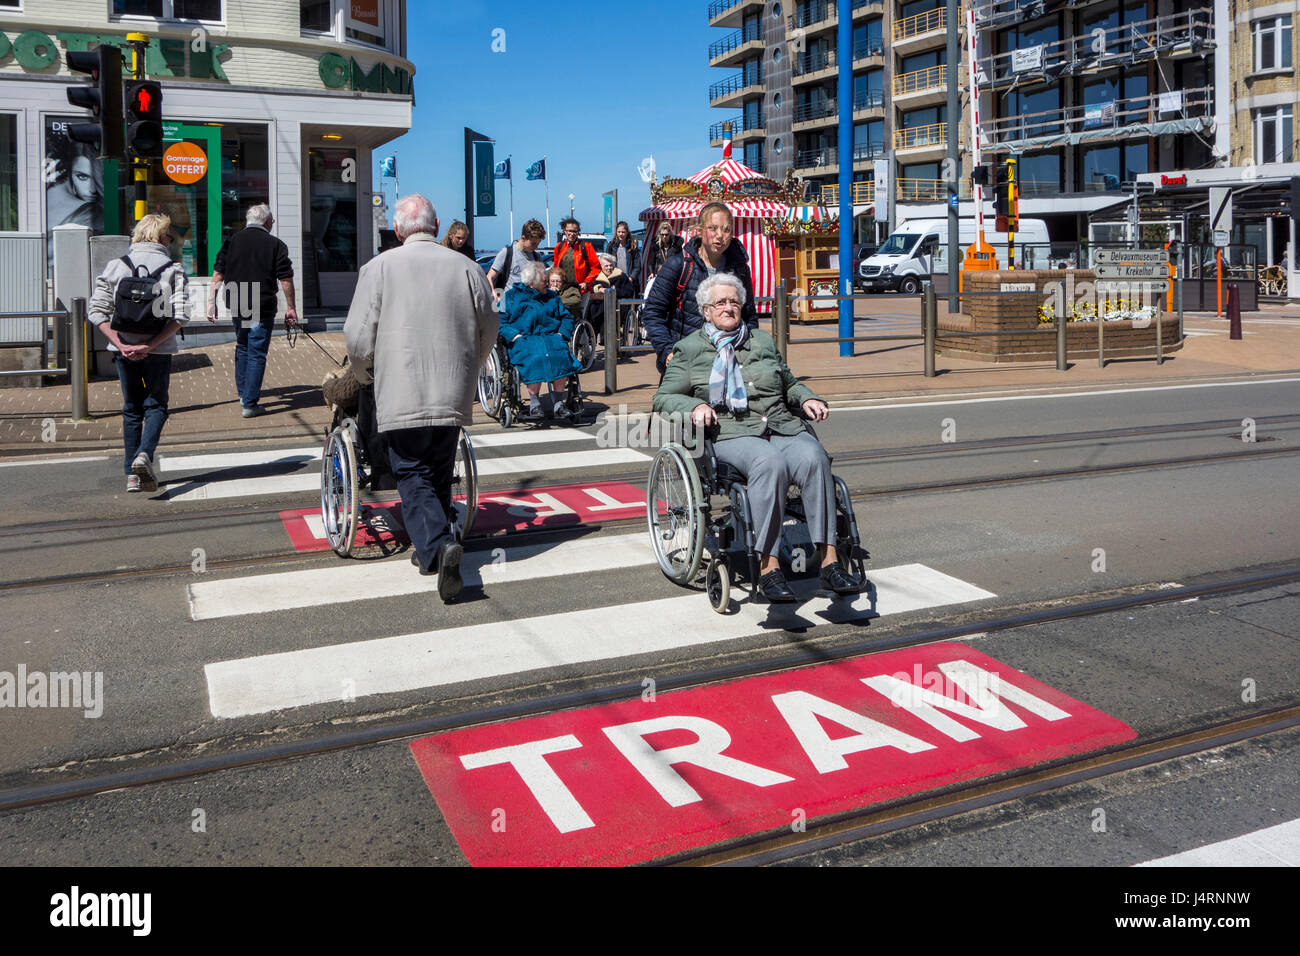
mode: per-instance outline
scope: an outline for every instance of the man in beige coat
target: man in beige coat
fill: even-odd
[[[424,574],[438,573],[438,591],[444,601],[454,600],[462,588],[459,566],[462,550],[452,531],[451,482],[460,427],[469,422],[480,368],[497,340],[499,321],[490,287],[477,262],[435,242],[439,226],[433,205],[418,193],[398,201],[393,226],[402,246],[379,255],[362,267],[344,330],[348,355],[360,383],[374,383],[378,429],[387,441],[389,459],[402,501],[403,520],[415,550],[412,560]]]

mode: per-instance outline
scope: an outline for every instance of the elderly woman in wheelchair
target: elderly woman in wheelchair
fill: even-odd
[[[509,362],[519,370],[520,378],[528,390],[530,403],[527,416],[535,420],[552,413],[558,419],[568,418],[571,410],[564,404],[567,379],[581,370],[582,364],[571,352],[571,340],[574,333],[574,320],[557,295],[547,289],[546,268],[542,264],[530,262],[521,269],[521,281],[505,292],[500,334],[509,351]],[[550,382],[549,409],[544,408],[540,392],[542,383]]]
[[[720,494],[727,486],[725,471],[743,483],[744,511],[754,550],[762,558],[756,589],[771,602],[796,601],[778,560],[780,536],[787,509],[787,490],[792,482],[800,488],[799,506],[820,559],[820,582],[823,588],[840,595],[860,593],[865,585],[845,572],[859,559],[856,524],[845,486],[832,476],[830,458],[804,419],[823,422],[829,415],[827,404],[792,376],[769,333],[749,329],[740,319],[746,293],[740,280],[721,271],[701,281],[696,297],[706,324],[676,345],[653,403],[654,411],[702,429],[717,427],[717,436],[706,453],[706,463],[721,465]]]

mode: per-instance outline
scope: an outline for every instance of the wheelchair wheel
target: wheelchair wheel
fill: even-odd
[[[580,364],[581,372],[588,372],[594,363],[596,348],[596,338],[595,331],[591,324],[584,319],[577,323],[570,342],[570,348],[573,355]]]
[[[698,472],[693,461],[682,446],[670,442],[659,451],[652,463],[647,486],[647,521],[653,549],[660,567],[667,578],[680,585],[687,585],[696,578],[702,558],[705,535],[705,513],[707,502],[703,496]]]
[[[493,419],[499,419],[502,410],[503,398],[503,381],[502,370],[504,365],[499,345],[494,347],[482,366],[478,382],[478,400],[485,413]]]
[[[347,557],[352,551],[359,519],[359,504],[357,492],[358,476],[355,446],[350,429],[341,425],[328,433],[322,457],[321,484],[321,516],[326,535],[332,549],[341,557]]]
[[[705,580],[705,589],[712,607],[717,613],[724,614],[728,612],[730,607],[730,590],[731,576],[729,564],[724,555],[718,555],[711,558],[706,571]]]
[[[515,419],[514,410],[507,404],[502,407],[501,415],[499,420],[502,427],[509,430]]]
[[[453,471],[452,494],[455,515],[453,523],[457,530],[457,538],[463,544],[467,539],[472,528],[477,508],[477,468],[471,440],[467,431],[462,427],[458,441]]]
[[[622,345],[629,348],[637,346],[641,337],[640,316],[640,307],[631,307],[624,317],[622,340]]]
[[[837,509],[836,528],[836,547],[838,559],[845,572],[862,586],[865,591],[870,585],[865,572],[864,558],[868,556],[866,551],[861,547],[857,523],[847,485],[839,477],[833,477]]]

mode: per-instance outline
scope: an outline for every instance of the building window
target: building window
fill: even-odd
[[[111,0],[111,13],[115,16],[145,16],[163,19],[196,20],[219,22],[223,20],[222,0]]]
[[[354,272],[359,268],[357,241],[359,218],[355,177],[345,175],[349,160],[355,170],[356,150],[349,148],[314,148],[309,151],[310,180],[311,226],[318,272],[322,273],[333,272]]]
[[[1257,163],[1291,162],[1293,157],[1292,126],[1293,119],[1292,106],[1287,105],[1269,109],[1258,110],[1254,112],[1255,132],[1255,154]]]
[[[17,125],[17,116],[10,114],[0,114],[0,231],[18,231],[18,222]]]
[[[0,0],[0,7],[5,8],[19,8],[21,4],[21,0]]]
[[[1292,67],[1292,15],[1285,15],[1254,21],[1252,26],[1254,34],[1254,57],[1255,71],[1263,71],[1279,69],[1288,69]]]
[[[302,30],[330,33],[334,31],[332,0],[300,0],[300,22]]]

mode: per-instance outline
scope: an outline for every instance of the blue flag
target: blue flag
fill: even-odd
[[[397,161],[395,155],[381,159],[381,176],[387,178],[397,178]]]
[[[532,181],[546,179],[546,172],[545,159],[542,159],[529,166],[526,171],[526,179]]]
[[[507,159],[495,165],[494,173],[496,178],[502,178],[511,179],[511,160],[508,156]]]

